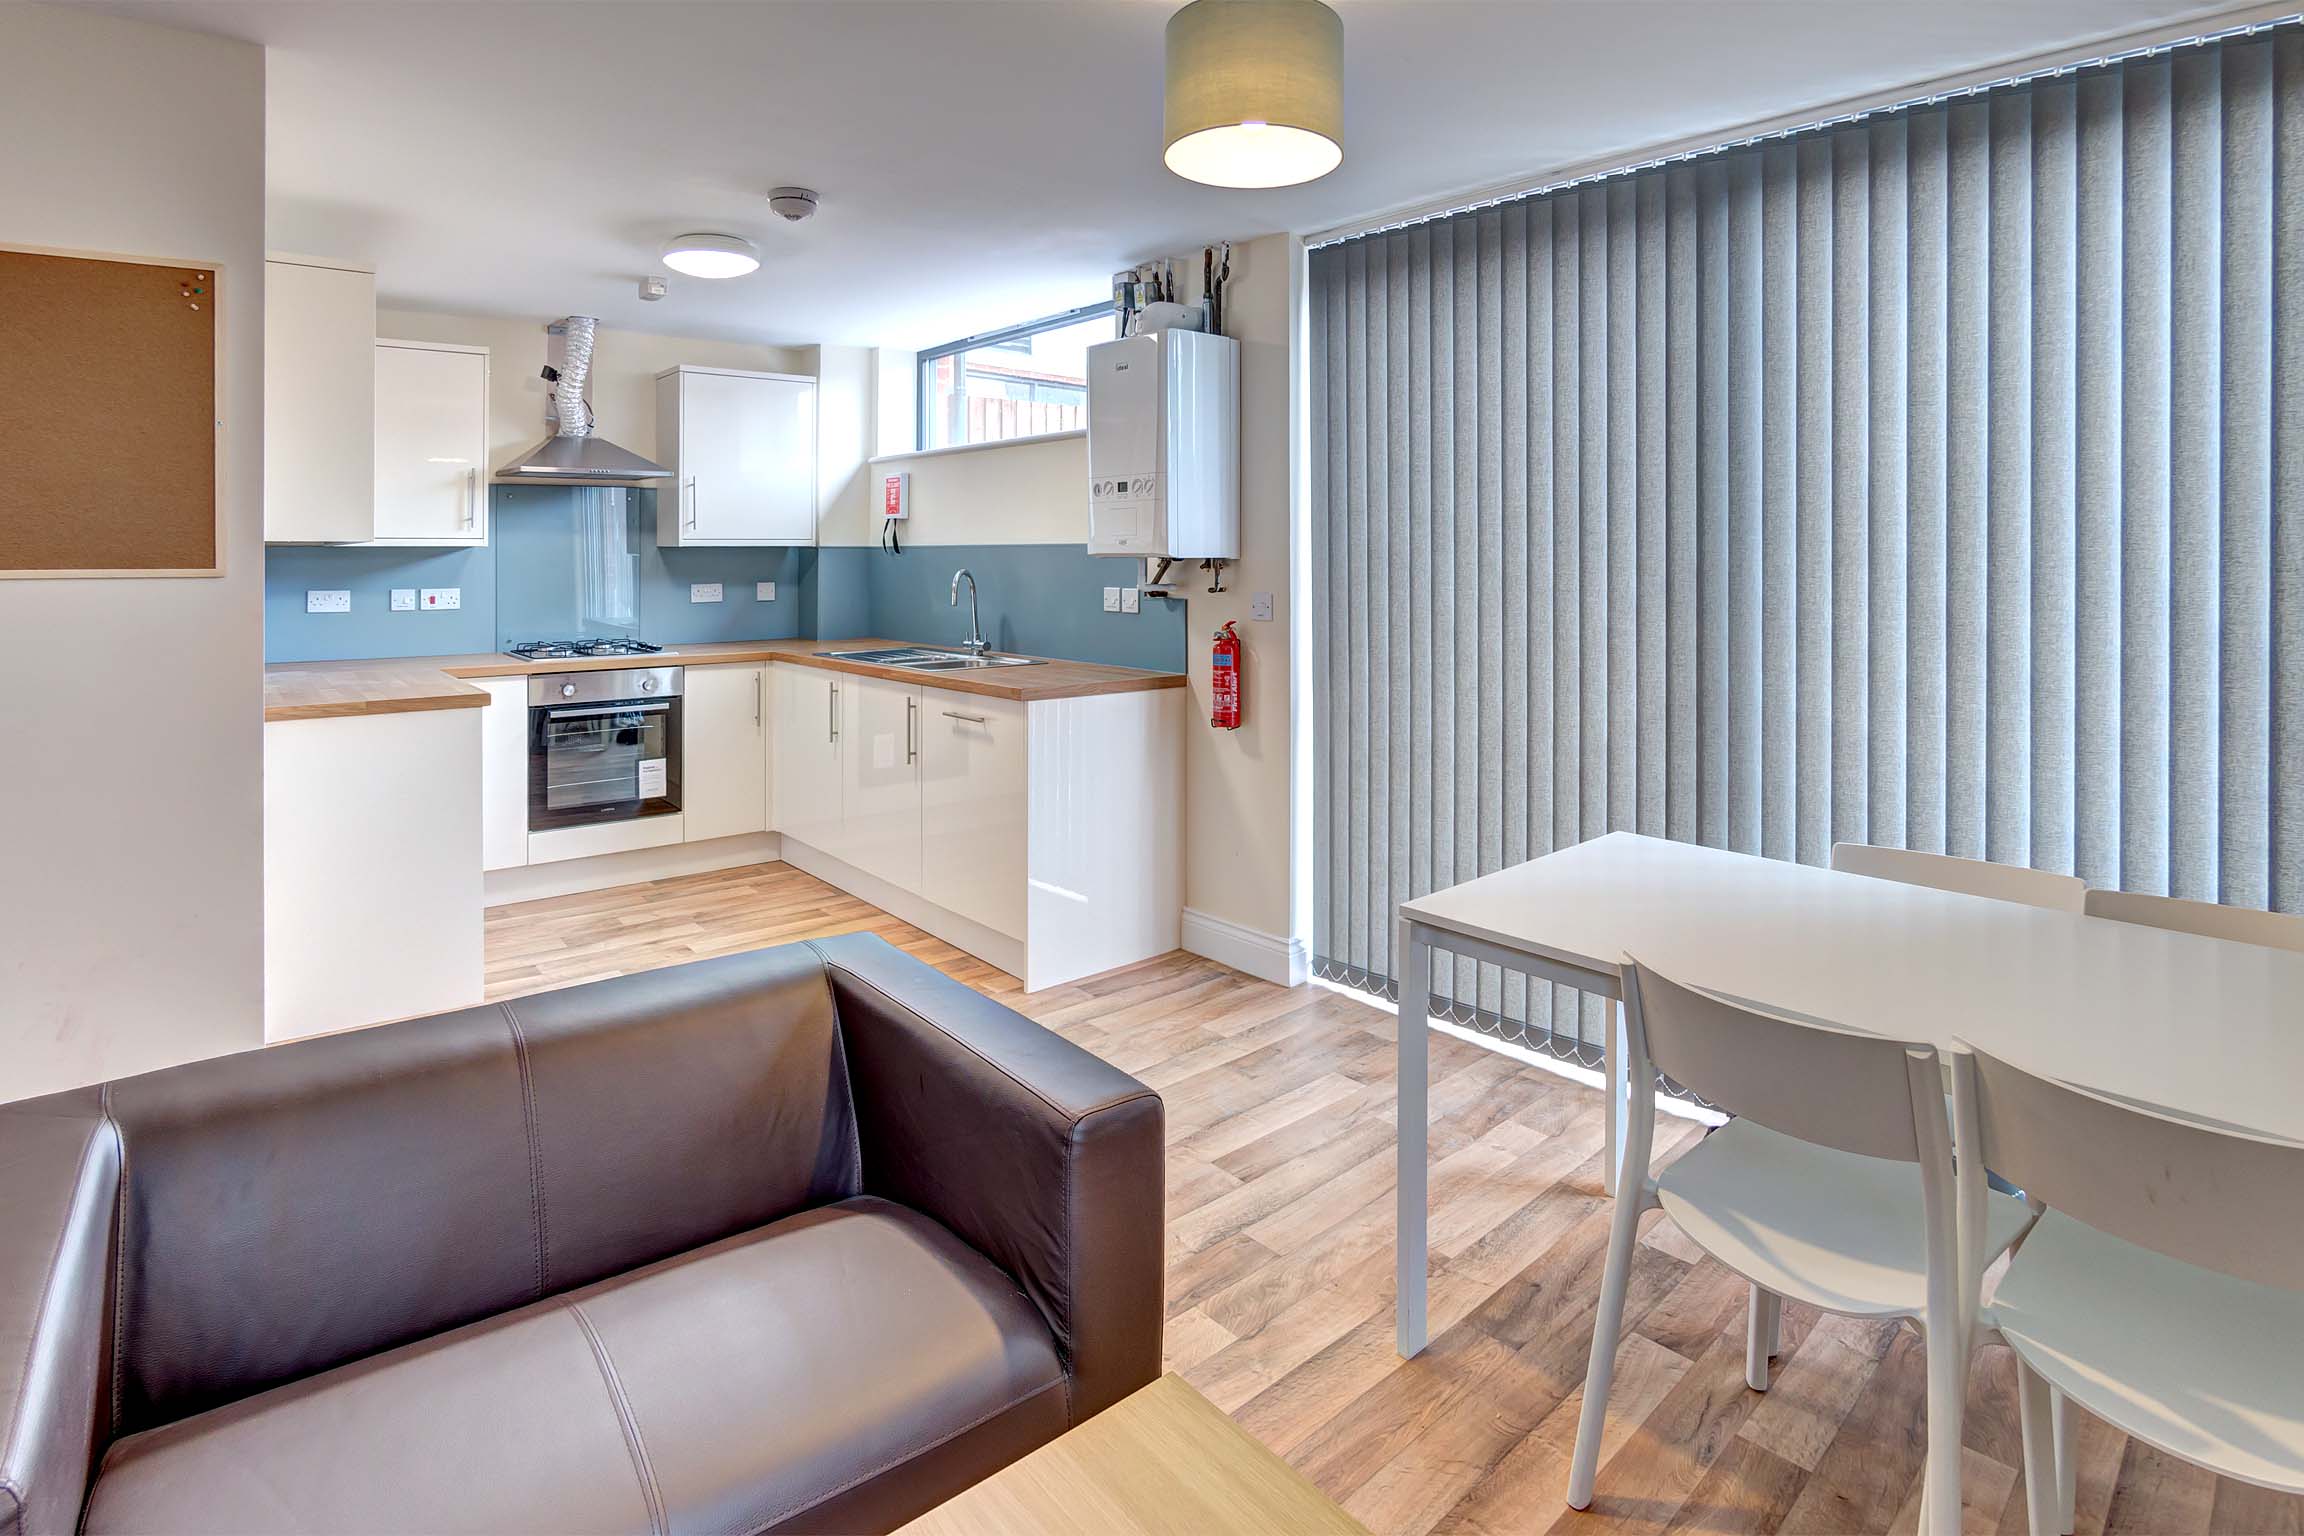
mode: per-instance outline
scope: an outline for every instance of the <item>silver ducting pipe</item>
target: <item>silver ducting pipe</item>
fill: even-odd
[[[597,323],[593,317],[570,316],[562,321],[564,347],[553,391],[558,437],[589,437],[593,430],[593,417],[585,398]]]

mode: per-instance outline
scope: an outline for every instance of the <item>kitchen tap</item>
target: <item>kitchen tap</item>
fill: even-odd
[[[979,657],[989,650],[989,643],[981,634],[978,612],[977,586],[975,579],[969,570],[964,567],[955,572],[951,585],[950,606],[957,606],[962,579],[967,580],[970,603],[970,629],[968,637],[961,644],[962,648]]]

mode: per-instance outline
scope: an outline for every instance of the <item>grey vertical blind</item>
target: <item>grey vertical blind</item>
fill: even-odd
[[[1835,839],[1899,845],[2077,873],[2093,884],[2304,911],[2304,35],[2291,27],[1896,111],[1314,250],[1310,303],[1318,968],[1331,977],[1390,991],[1398,902],[1615,828],[1819,863]],[[1461,1012],[1559,1049],[1599,1039],[1592,1005],[1461,963],[1440,978]]]

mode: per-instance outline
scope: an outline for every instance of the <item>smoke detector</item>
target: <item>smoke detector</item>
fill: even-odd
[[[813,190],[794,186],[772,188],[768,195],[769,208],[788,222],[799,222],[808,218],[817,210],[818,196]]]

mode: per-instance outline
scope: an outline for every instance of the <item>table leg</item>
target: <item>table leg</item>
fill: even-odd
[[[1614,1195],[1617,1189],[1622,1163],[1630,1107],[1625,1061],[1628,1050],[1624,1034],[1623,1003],[1616,999],[1605,999],[1604,1004],[1604,1040],[1603,1087],[1605,1103],[1604,1130],[1603,1193]]]
[[[1396,1138],[1397,1161],[1396,1284],[1396,1336],[1398,1353],[1405,1358],[1419,1354],[1427,1343],[1427,1289],[1428,1041],[1430,945],[1416,925],[1403,918],[1399,924],[1399,985]]]

